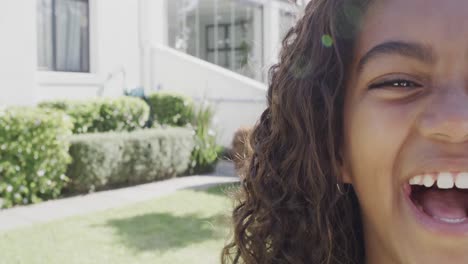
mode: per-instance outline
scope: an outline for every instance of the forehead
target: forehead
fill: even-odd
[[[397,40],[419,42],[430,45],[436,50],[449,50],[458,52],[461,46],[468,50],[468,1],[464,0],[377,0],[372,3],[366,13],[357,42],[357,53],[361,55],[374,46],[382,42],[390,40]]]

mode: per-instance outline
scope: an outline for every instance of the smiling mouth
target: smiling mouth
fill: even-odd
[[[460,173],[442,172],[437,173],[429,173],[415,176],[411,178],[406,186],[406,195],[418,220],[427,227],[433,230],[459,234],[468,234],[468,173],[464,172]]]

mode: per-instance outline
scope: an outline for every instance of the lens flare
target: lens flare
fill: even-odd
[[[321,39],[322,45],[323,45],[328,48],[329,46],[330,48],[333,44],[333,40],[331,36],[327,34],[323,35]]]

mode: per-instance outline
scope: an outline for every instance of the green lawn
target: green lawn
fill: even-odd
[[[86,264],[90,263],[103,264],[138,264],[142,263],[161,264],[184,264],[191,263],[216,264],[220,263],[220,251],[229,232],[228,218],[231,202],[225,194],[226,189],[235,188],[237,185],[227,185],[202,191],[183,190],[162,198],[125,207],[77,217],[73,217],[58,221],[0,233],[0,264],[23,264]]]

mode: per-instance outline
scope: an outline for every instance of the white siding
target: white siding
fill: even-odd
[[[100,89],[104,88],[103,96],[118,96],[123,94],[124,85],[131,89],[141,85],[140,78],[140,61],[138,0],[90,0],[91,61],[91,74],[74,73],[64,73],[38,72],[37,96],[36,101],[58,98],[68,98],[72,99],[81,98],[96,97]]]
[[[34,88],[35,84],[36,48],[36,10],[35,1],[27,0],[2,0],[0,3],[0,105],[28,105],[34,103],[35,93]]]

